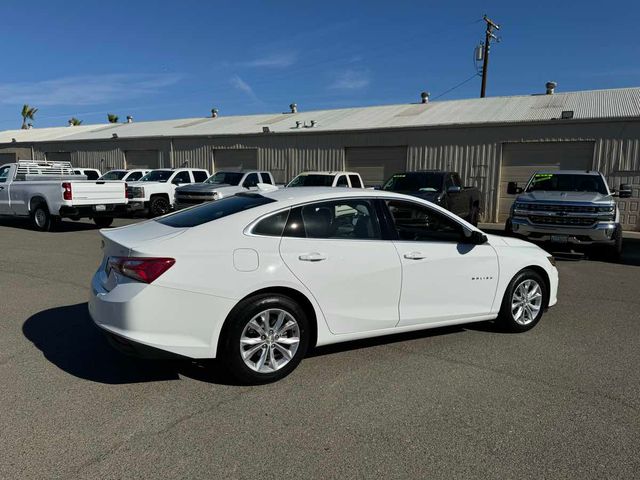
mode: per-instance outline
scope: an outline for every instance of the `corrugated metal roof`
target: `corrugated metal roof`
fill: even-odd
[[[441,101],[412,105],[405,104],[289,113],[169,120],[110,125],[89,125],[0,132],[0,143],[9,143],[13,137],[18,142],[39,142],[59,140],[79,140],[110,139],[114,133],[120,138],[200,136],[207,136],[262,133],[265,126],[275,133],[295,133],[323,131],[339,131],[430,126],[483,124],[490,123],[519,123],[559,119],[563,110],[572,110],[574,119],[595,119],[640,117],[640,87],[559,93],[552,95],[534,95]],[[309,127],[314,120],[315,126]]]

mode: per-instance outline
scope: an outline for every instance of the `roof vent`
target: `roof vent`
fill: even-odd
[[[290,109],[290,113],[298,113],[297,105],[296,103],[292,103],[289,105]]]
[[[16,138],[13,138],[11,139],[12,143],[17,143],[17,142]]]
[[[118,138],[118,134],[116,133],[112,133],[112,137],[113,139],[117,139]]]
[[[430,93],[425,91],[424,91],[420,93],[421,99],[421,103],[425,104],[428,103],[430,95]]]
[[[212,110],[211,108],[211,118],[215,118],[218,117],[218,110],[217,108],[213,108]]]
[[[131,115],[127,115],[126,119],[126,123],[133,123],[133,117]]]
[[[546,94],[549,95],[553,95],[557,86],[557,83],[552,81],[546,83]]]

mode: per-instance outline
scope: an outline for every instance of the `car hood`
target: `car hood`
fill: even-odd
[[[542,202],[559,203],[566,202],[589,203],[594,203],[609,204],[613,203],[613,198],[609,195],[605,195],[595,192],[567,192],[545,191],[534,191],[522,194],[517,197],[517,201],[528,202]]]
[[[237,186],[233,186],[228,184],[214,184],[198,183],[191,185],[180,187],[176,190],[177,192],[186,193],[212,192],[231,187],[234,188],[238,188]]]

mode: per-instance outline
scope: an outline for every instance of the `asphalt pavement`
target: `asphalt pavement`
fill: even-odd
[[[2,221],[0,229],[0,479],[45,478],[84,479],[347,478],[576,478],[638,478],[640,461],[640,239],[626,239],[623,261],[616,263],[570,257],[558,261],[560,280],[559,302],[532,331],[524,334],[502,334],[489,323],[438,329],[316,349],[289,377],[277,383],[256,387],[237,386],[228,381],[215,362],[202,364],[185,361],[147,361],[126,357],[113,350],[89,320],[86,304],[90,279],[100,260],[99,233],[89,222],[65,222],[60,232],[37,233],[21,222]]]

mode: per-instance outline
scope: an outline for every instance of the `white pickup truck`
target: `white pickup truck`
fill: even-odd
[[[221,198],[231,196],[237,193],[253,190],[258,190],[259,185],[270,185],[276,188],[274,178],[270,172],[254,170],[241,170],[239,171],[220,171],[211,176],[204,183],[183,186],[178,188],[175,193],[176,203],[176,208],[183,208],[208,201],[217,200]]]
[[[209,176],[209,172],[203,169],[187,168],[178,168],[174,169],[157,169],[151,171],[136,182],[128,182],[127,197],[129,201],[129,211],[134,212],[146,209],[150,218],[166,214],[175,206],[175,191],[177,187],[188,184],[204,182]]]
[[[308,172],[303,172],[296,176],[286,187],[335,187],[358,188],[364,188],[364,184],[359,174],[355,172],[333,171],[312,171]]]
[[[69,218],[76,220],[83,218],[92,218],[99,227],[107,227],[111,225],[114,216],[126,211],[126,184],[121,182],[86,180],[86,176],[75,175],[70,162],[57,162],[22,160],[15,163],[11,163],[0,166],[0,216],[30,217],[34,228],[41,231],[52,231],[61,218]]]

